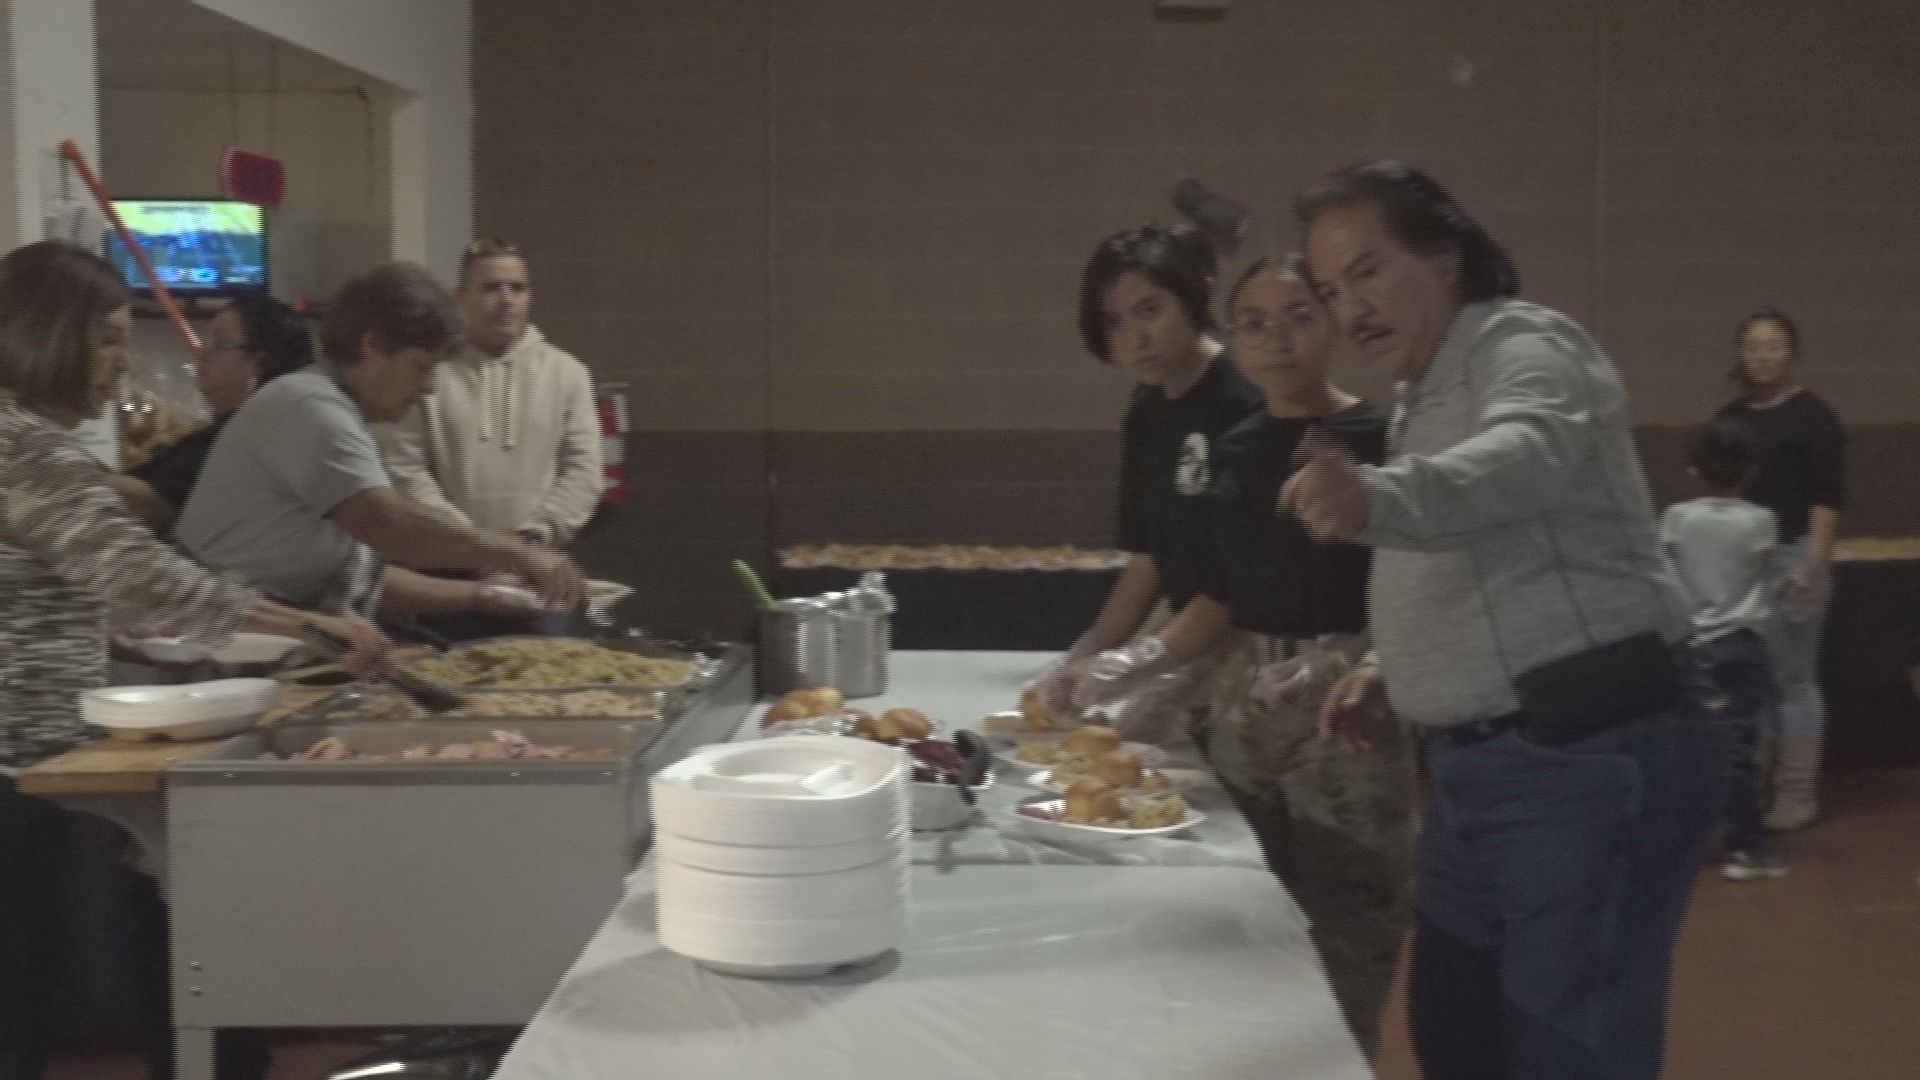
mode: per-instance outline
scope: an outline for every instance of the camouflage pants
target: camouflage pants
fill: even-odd
[[[1274,704],[1254,691],[1260,667],[1287,657],[1291,649],[1279,639],[1241,632],[1230,655],[1212,677],[1205,707],[1194,713],[1194,737],[1258,837],[1268,866],[1303,909],[1336,998],[1360,1046],[1371,1056],[1378,1048],[1381,1019],[1411,919],[1416,787],[1414,740],[1399,728],[1391,743],[1366,752],[1349,751],[1317,735],[1317,704]]]

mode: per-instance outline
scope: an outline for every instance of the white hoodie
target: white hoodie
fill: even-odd
[[[494,530],[531,532],[556,545],[566,545],[592,514],[603,485],[602,439],[589,371],[578,359],[546,342],[539,330],[530,325],[519,343],[498,358],[467,346],[438,372],[437,387],[397,423],[371,425],[399,493],[458,524]]]

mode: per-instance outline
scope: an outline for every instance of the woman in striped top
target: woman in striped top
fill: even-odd
[[[50,953],[55,914],[45,887],[58,819],[53,806],[17,793],[16,773],[85,741],[77,700],[79,693],[105,684],[107,657],[105,618],[108,605],[131,610],[159,630],[217,641],[243,627],[298,636],[312,624],[335,632],[355,645],[348,662],[364,669],[384,664],[389,642],[362,619],[311,615],[270,601],[245,586],[212,575],[168,548],[130,515],[103,467],[68,432],[73,425],[100,412],[125,375],[131,326],[128,295],[111,267],[97,255],[65,242],[42,241],[0,257],[0,1080],[37,1077],[42,1067],[43,996],[55,958]]]

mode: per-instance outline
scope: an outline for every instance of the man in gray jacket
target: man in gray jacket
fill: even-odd
[[[1387,365],[1400,384],[1385,466],[1355,465],[1322,443],[1281,496],[1318,536],[1367,542],[1377,548],[1369,604],[1378,662],[1348,677],[1330,693],[1323,728],[1361,749],[1371,723],[1392,722],[1385,706],[1427,735],[1432,796],[1419,856],[1411,1013],[1416,1051],[1428,1080],[1645,1078],[1659,1075],[1671,950],[1714,815],[1726,755],[1688,711],[1671,646],[1684,632],[1684,614],[1670,588],[1618,375],[1596,342],[1564,314],[1516,300],[1517,274],[1505,251],[1434,181],[1405,165],[1378,162],[1337,172],[1298,203],[1312,272],[1345,334],[1366,359]]]

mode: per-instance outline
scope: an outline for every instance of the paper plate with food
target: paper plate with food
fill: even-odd
[[[1099,779],[1124,793],[1151,795],[1186,791],[1205,781],[1209,775],[1203,770],[1188,768],[1161,768],[1144,764],[1137,754],[1124,748],[1106,752],[1092,759],[1070,758],[1061,764],[1032,774],[1027,781],[1035,787],[1063,795],[1076,780],[1089,776]]]
[[[1156,766],[1166,759],[1166,751],[1148,744],[1126,741],[1113,728],[1096,724],[1086,724],[1069,731],[1030,736],[997,748],[995,757],[1009,767],[1029,771],[1065,768],[1070,772],[1091,773],[1093,761],[1102,755],[1117,750],[1124,750],[1131,754],[1145,767]]]
[[[1018,709],[990,714],[982,719],[980,726],[983,732],[996,742],[1008,743],[1023,737],[1039,734],[1070,732],[1078,723],[1078,716],[1059,715],[1046,705],[1034,689],[1029,688],[1021,694]]]
[[[1178,794],[1126,794],[1095,778],[1087,776],[1073,783],[1063,797],[1031,799],[1015,806],[1008,814],[1015,826],[1039,838],[1081,843],[1096,843],[1170,835],[1200,824],[1206,816],[1193,808]]]

